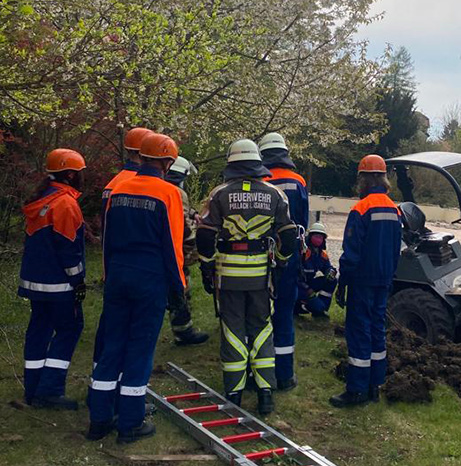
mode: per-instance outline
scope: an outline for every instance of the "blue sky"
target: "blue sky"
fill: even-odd
[[[418,84],[417,107],[431,119],[431,135],[437,135],[441,128],[443,115],[447,113],[447,109],[456,104],[461,105],[461,0],[376,0],[371,9],[371,15],[385,11],[385,18],[359,30],[358,38],[369,40],[369,56],[374,58],[381,55],[388,42],[395,48],[405,45],[414,60],[415,76]]]

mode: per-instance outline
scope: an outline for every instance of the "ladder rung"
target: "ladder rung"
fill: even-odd
[[[238,443],[247,441],[252,440],[259,439],[263,437],[265,433],[261,431],[257,432],[252,432],[234,435],[232,435],[226,436],[221,439],[222,441],[228,444]]]
[[[182,400],[197,400],[203,397],[207,393],[203,392],[199,392],[195,393],[190,393],[179,395],[173,395],[164,397],[165,401],[172,402]]]
[[[211,412],[220,411],[223,407],[225,405],[212,404],[214,405],[209,405],[194,407],[179,410],[183,413],[188,415],[193,414],[207,412]]]
[[[276,449],[271,449],[258,452],[250,453],[245,455],[246,458],[255,461],[255,460],[259,460],[270,456],[276,455],[280,456],[284,455],[287,451],[287,448],[274,448]]]
[[[220,426],[235,425],[240,424],[243,420],[245,418],[239,418],[235,417],[233,418],[221,419],[209,421],[205,421],[199,424],[203,427],[206,428],[211,428]]]

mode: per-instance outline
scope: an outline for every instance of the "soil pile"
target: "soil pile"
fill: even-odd
[[[430,402],[432,398],[431,392],[435,387],[436,382],[445,383],[453,388],[461,398],[461,345],[444,339],[439,341],[438,345],[431,345],[424,339],[405,329],[393,327],[387,331],[387,346],[388,362],[387,381],[383,388],[383,392],[389,401],[422,402]],[[344,344],[340,344],[334,352],[335,356],[340,357],[341,361],[336,368],[336,375],[340,378],[344,378],[347,368],[347,356]],[[340,330],[335,330],[335,334],[341,334]]]

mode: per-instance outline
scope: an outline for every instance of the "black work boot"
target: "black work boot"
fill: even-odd
[[[100,440],[108,435],[115,427],[115,423],[113,420],[109,422],[91,422],[86,437],[87,440],[95,441]]]
[[[295,388],[298,384],[298,380],[296,375],[294,374],[290,379],[284,380],[277,380],[277,389],[280,391],[289,391]]]
[[[371,385],[369,388],[369,399],[371,402],[378,403],[380,400],[380,387],[377,385]]]
[[[155,429],[154,425],[148,422],[144,421],[140,426],[136,428],[132,428],[131,430],[124,432],[119,431],[117,439],[117,444],[128,443],[132,443],[145,438],[153,436],[155,433]]]
[[[78,410],[78,404],[76,400],[71,399],[64,396],[37,396],[32,399],[32,406],[39,408],[48,408],[60,410]]]
[[[258,412],[262,415],[267,415],[274,411],[275,406],[272,395],[272,389],[258,389]]]
[[[179,346],[195,345],[203,343],[207,341],[209,337],[207,333],[196,330],[192,327],[182,332],[174,332],[175,338],[175,344]]]
[[[238,391],[230,392],[225,394],[226,399],[237,406],[241,406],[242,392],[241,390]]]
[[[345,391],[344,393],[331,397],[329,401],[332,406],[339,408],[350,406],[354,406],[367,403],[369,400],[368,393],[360,393]]]

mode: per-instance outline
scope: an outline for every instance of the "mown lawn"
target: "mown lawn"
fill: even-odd
[[[345,466],[383,465],[426,466],[461,465],[461,444],[460,399],[448,388],[442,385],[435,390],[433,403],[424,405],[387,404],[384,400],[378,404],[341,411],[331,408],[328,403],[329,396],[342,390],[343,386],[334,376],[335,357],[330,354],[340,339],[333,334],[334,325],[344,318],[338,308],[332,310],[332,322],[323,323],[312,322],[310,318],[297,320],[297,368],[300,384],[293,392],[276,395],[277,410],[266,421],[300,444],[309,445],[338,465]],[[28,320],[28,302],[16,297],[15,291],[19,261],[18,256],[0,263],[0,309],[1,320],[0,355],[0,465],[49,466],[83,465],[100,466],[119,463],[107,453],[117,454],[200,453],[201,447],[161,415],[154,417],[158,433],[154,438],[133,445],[121,447],[115,444],[115,433],[103,442],[91,443],[86,441],[83,435],[88,423],[88,413],[84,404],[91,363],[93,340],[101,307],[100,264],[100,251],[93,247],[88,250],[89,283],[90,289],[85,305],[86,326],[72,363],[68,381],[68,394],[80,400],[81,408],[78,412],[66,413],[30,409],[19,410],[10,406],[9,401],[21,399],[22,353],[23,338]],[[217,390],[222,390],[221,375],[218,354],[219,334],[211,299],[200,289],[198,276],[194,276],[194,319],[197,325],[211,334],[210,341],[199,348],[179,348],[174,346],[168,322],[164,325],[157,349],[155,366],[163,366],[171,360]],[[152,379],[153,388],[163,394],[179,391],[166,377],[160,374]],[[256,397],[255,393],[245,393],[243,407],[255,413]],[[222,463],[206,462],[211,466]]]

